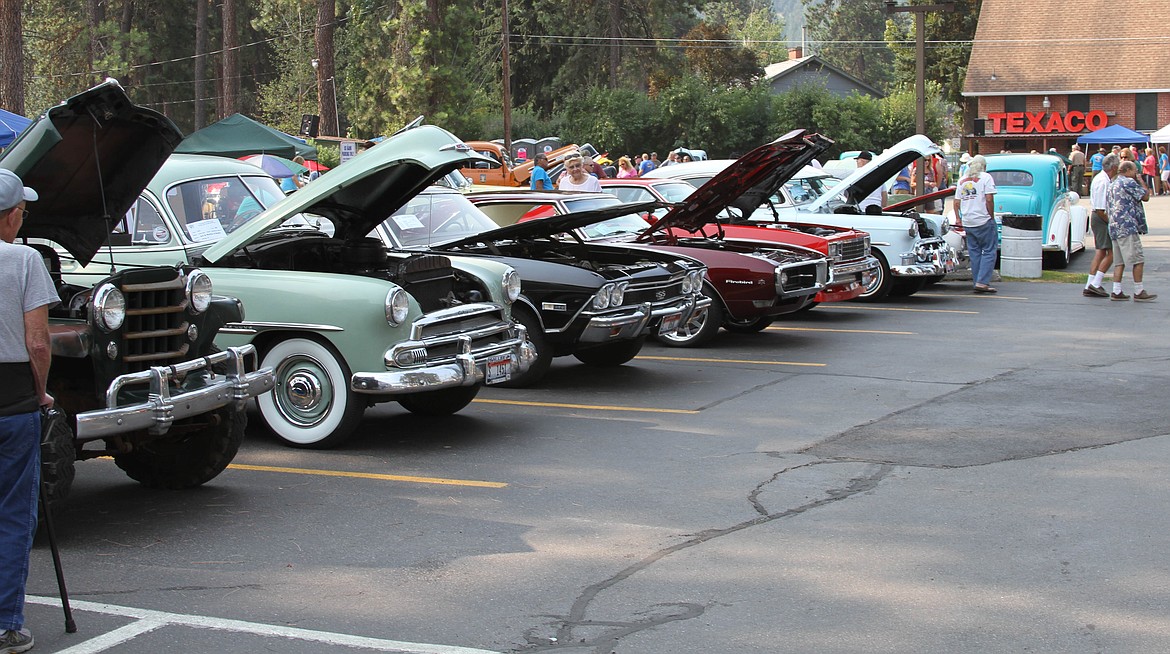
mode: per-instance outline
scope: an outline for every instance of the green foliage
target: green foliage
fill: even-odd
[[[925,67],[925,79],[935,81],[941,84],[943,99],[954,104],[962,104],[962,92],[971,45],[977,25],[981,0],[955,0],[955,11],[928,13],[925,19],[926,58]],[[901,15],[898,20],[888,21],[884,37],[894,57],[893,84],[913,84],[916,78],[916,54],[914,21],[912,15]],[[928,4],[925,2],[916,2],[912,4]]]
[[[686,146],[707,149],[714,157],[742,153],[795,127],[816,130],[836,139],[841,149],[881,148],[913,132],[913,95],[903,81],[883,101],[859,95],[841,99],[813,84],[776,97],[760,82],[761,64],[785,59],[784,25],[800,22],[777,14],[769,0],[582,0],[509,0],[513,137],[558,136],[567,141],[588,142],[614,155]],[[336,89],[342,127],[357,137],[390,133],[420,114],[467,140],[502,137],[502,23],[499,0],[454,3],[435,0],[340,0],[335,35]],[[39,111],[113,73],[138,102],[161,110],[185,128],[194,123],[194,2],[103,0],[104,19],[92,29],[88,23],[87,0],[23,0],[29,112]],[[309,63],[315,56],[316,0],[257,0],[241,4],[239,43],[243,111],[282,130],[296,132],[302,114],[317,112],[317,75]],[[893,79],[893,58],[882,37],[904,38],[903,21],[886,23],[879,0],[809,0],[808,18],[815,37],[827,41],[818,52],[839,67],[871,83]],[[935,51],[938,83],[931,88],[927,134],[937,139],[946,131],[948,100],[962,81],[955,53]],[[217,111],[222,2],[199,0],[208,6],[207,82],[202,98],[209,113]],[[929,22],[932,40],[973,27],[975,0],[959,0],[967,9]],[[905,76],[905,47],[896,44],[899,77]],[[96,60],[91,71],[89,37],[94,37]],[[124,8],[132,8],[129,23],[122,25]]]
[[[258,14],[252,21],[252,26],[263,32],[284,35],[271,44],[272,61],[275,65],[274,77],[269,81],[260,83],[257,95],[258,118],[267,124],[288,133],[298,133],[302,114],[318,114],[316,75],[311,63],[315,47],[312,31],[316,21],[316,0],[260,0]]]
[[[317,150],[317,162],[329,168],[333,168],[340,164],[340,148],[332,142],[326,141],[312,141]]]
[[[884,0],[806,0],[805,20],[815,53],[829,63],[854,76],[878,88],[884,88],[890,80],[890,72],[892,65],[892,55],[884,44],[886,23],[884,9]]]

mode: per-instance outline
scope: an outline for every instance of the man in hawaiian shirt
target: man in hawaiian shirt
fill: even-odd
[[[1150,192],[1141,178],[1137,164],[1132,161],[1122,161],[1116,178],[1110,183],[1107,195],[1107,211],[1109,219],[1109,230],[1113,243],[1114,268],[1111,301],[1125,301],[1131,298],[1122,291],[1122,281],[1126,265],[1132,266],[1134,284],[1133,301],[1146,302],[1155,300],[1157,296],[1144,290],[1143,282],[1144,256],[1140,236],[1149,232],[1142,203],[1149,200]]]

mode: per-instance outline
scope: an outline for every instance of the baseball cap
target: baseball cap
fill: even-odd
[[[856,159],[863,159],[868,161],[872,161],[874,157],[871,151],[863,150],[857,154]]]
[[[38,194],[32,189],[23,185],[22,181],[17,175],[6,169],[0,169],[0,209],[5,210],[18,206],[22,201],[29,202],[38,200]]]

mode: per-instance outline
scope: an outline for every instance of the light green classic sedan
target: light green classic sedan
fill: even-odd
[[[328,448],[344,442],[355,430],[367,406],[393,400],[412,412],[429,415],[454,414],[472,401],[481,385],[502,382],[527,370],[536,355],[524,329],[511,320],[511,305],[520,293],[520,278],[510,266],[489,260],[387,251],[379,240],[366,237],[378,222],[440,177],[480,158],[457,138],[438,127],[422,126],[403,131],[286,197],[273,179],[255,166],[227,158],[173,154],[115,230],[107,244],[87,267],[67,258],[61,263],[67,276],[108,276],[110,268],[180,262],[197,264],[211,277],[217,292],[239,297],[247,308],[246,319],[223,328],[216,342],[223,347],[252,343],[276,374],[276,389],[257,401],[263,421],[284,443],[297,447]]]

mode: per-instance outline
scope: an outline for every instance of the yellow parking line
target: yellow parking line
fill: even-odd
[[[651,360],[685,362],[724,363],[749,364],[794,366],[803,367],[824,367],[828,364],[822,363],[814,363],[779,361],[747,360],[733,359],[686,357],[675,357],[639,355],[636,358],[640,360]]]
[[[640,412],[683,414],[699,414],[698,410],[667,409],[663,408],[635,407],[626,407],[606,405],[590,405],[563,403],[540,402],[476,398],[473,402],[477,403],[554,408],[584,409],[591,410]]]
[[[309,469],[254,465],[232,463],[227,468],[242,470],[324,476],[357,478],[418,483],[490,488],[505,488],[508,483],[411,476],[331,470]]]
[[[882,307],[861,305],[843,306],[835,306],[836,303],[822,305],[818,308],[831,309],[839,309],[879,311],[927,312],[930,313],[944,313],[967,314],[977,315],[979,311],[972,311],[941,309],[918,309],[914,308]]]
[[[770,326],[765,329],[771,331],[797,331],[820,332],[851,333],[898,335],[916,335],[916,332],[902,331],[868,330],[854,329],[836,329],[820,328],[788,327]]]
[[[955,293],[925,293],[919,292],[914,294],[914,297],[949,298],[962,297],[969,297],[981,299],[1019,300],[1027,300],[1027,297],[1019,296],[1010,296],[998,294],[981,294],[969,293],[965,294]]]

